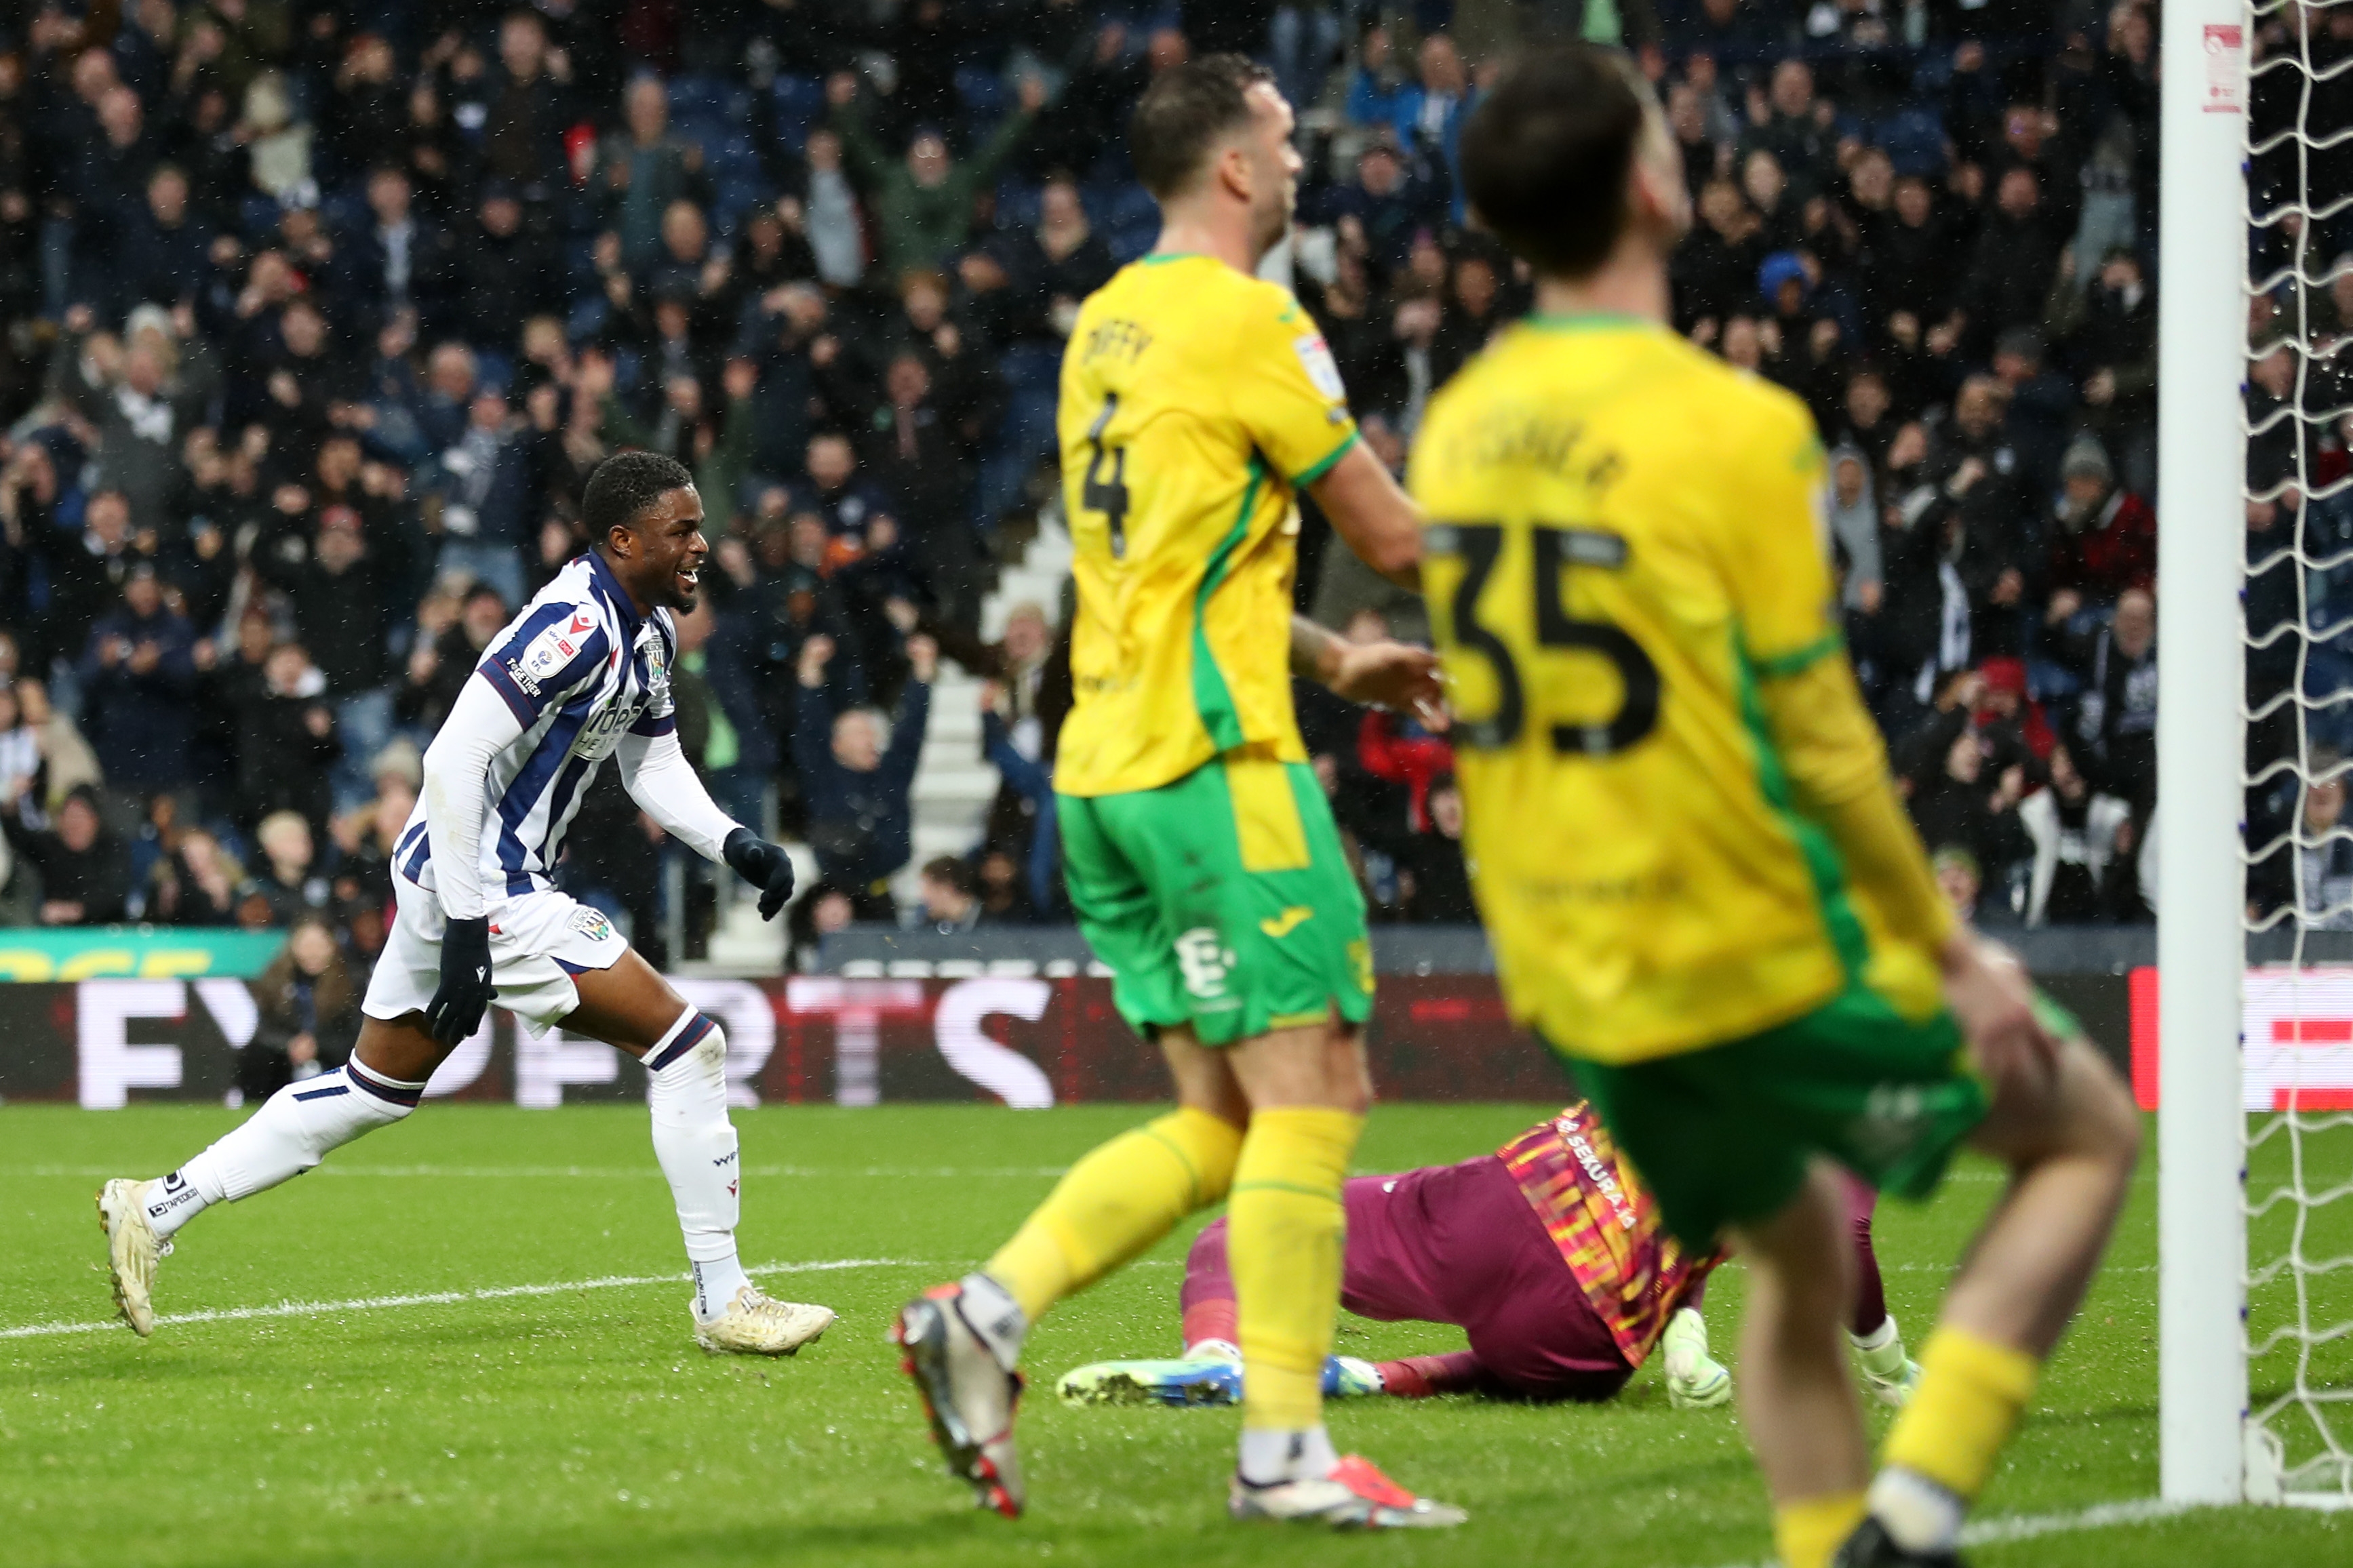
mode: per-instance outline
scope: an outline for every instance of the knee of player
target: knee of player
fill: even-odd
[[[2084,1054],[2097,1059],[2098,1070],[2094,1076],[2099,1087],[2096,1095],[2097,1136],[2102,1149],[2119,1170],[2127,1175],[2137,1163],[2144,1136],[2144,1121],[2128,1084],[2100,1053],[2086,1047]]]
[[[2061,1058],[2062,1108],[2052,1152],[2095,1159],[2115,1172],[2119,1181],[2127,1179],[2138,1160],[2143,1133],[2142,1119],[2126,1079],[2088,1039],[2079,1037],[2065,1042]]]

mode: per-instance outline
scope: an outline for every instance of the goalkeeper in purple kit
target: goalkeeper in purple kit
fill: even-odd
[[[1348,1181],[1342,1304],[1363,1318],[1449,1323],[1466,1330],[1468,1350],[1375,1363],[1335,1355],[1325,1364],[1326,1394],[1417,1397],[1464,1392],[1529,1400],[1597,1402],[1613,1397],[1652,1354],[1663,1351],[1669,1400],[1679,1408],[1715,1408],[1731,1398],[1730,1374],[1709,1355],[1701,1308],[1706,1277],[1726,1255],[1688,1256],[1660,1226],[1652,1200],[1588,1106],[1579,1101],[1477,1160]],[[1201,1232],[1189,1253],[1182,1294],[1184,1354],[1178,1359],[1097,1363],[1065,1373],[1058,1387],[1066,1402],[1226,1405],[1240,1398],[1235,1296],[1221,1220]],[[1870,1230],[1873,1194],[1858,1184],[1850,1194],[1861,1287],[1849,1336],[1867,1387],[1885,1404],[1902,1405],[1916,1374],[1881,1290]]]

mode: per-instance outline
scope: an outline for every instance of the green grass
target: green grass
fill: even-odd
[[[1039,1396],[1023,1416],[1034,1511],[1017,1524],[974,1513],[941,1472],[881,1331],[901,1300],[984,1254],[1051,1184],[1048,1173],[1136,1116],[1119,1107],[1014,1113],[967,1107],[743,1112],[747,1261],[892,1260],[769,1279],[780,1292],[828,1302],[843,1321],[798,1360],[769,1364],[705,1358],[691,1346],[681,1286],[672,1283],[168,1326],[144,1344],[122,1331],[0,1339],[0,1562],[21,1565],[557,1564],[620,1568],[794,1563],[1579,1563],[1609,1568],[1709,1568],[1767,1556],[1765,1500],[1732,1415],[1671,1412],[1652,1368],[1607,1409],[1367,1401],[1335,1407],[1335,1434],[1414,1486],[1472,1509],[1472,1525],[1451,1536],[1340,1539],[1230,1526],[1221,1515],[1232,1413],[1066,1410]],[[640,1111],[578,1107],[557,1114],[438,1106],[282,1190],[198,1219],[162,1273],[159,1305],[170,1312],[676,1273],[683,1265]],[[2047,1515],[2156,1490],[2154,1180],[2145,1170],[2109,1268],[2046,1379],[1983,1512]],[[90,1199],[99,1174],[164,1170],[236,1120],[222,1110],[148,1107],[104,1115],[44,1108],[0,1110],[0,1327],[103,1319],[109,1305]],[[2228,1510],[1978,1550],[1988,1564],[2322,1563],[2353,1562],[2353,1524],[2298,1511]],[[1134,1267],[1063,1307],[1034,1334],[1029,1363],[1039,1383],[1084,1359],[1169,1352],[1187,1229]],[[1975,1165],[1929,1208],[1884,1210],[1879,1233],[1894,1308],[1908,1327],[1926,1326],[1948,1261],[1998,1187]],[[1369,1171],[1467,1157],[1519,1131],[1540,1108],[1386,1106],[1375,1115],[1358,1163]],[[1342,1349],[1376,1356],[1457,1347],[1454,1330],[1343,1321]],[[1729,1346],[1742,1286],[1732,1267],[1710,1299],[1719,1352]]]

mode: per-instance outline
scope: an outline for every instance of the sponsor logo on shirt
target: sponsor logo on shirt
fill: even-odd
[[[1319,333],[1309,333],[1294,339],[1292,346],[1314,387],[1327,397],[1335,401],[1345,398],[1345,385],[1335,362],[1323,336]]]

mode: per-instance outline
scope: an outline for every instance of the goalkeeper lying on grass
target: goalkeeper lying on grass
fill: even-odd
[[[1658,1226],[1651,1199],[1587,1105],[1580,1100],[1490,1154],[1458,1164],[1350,1180],[1345,1185],[1346,1233],[1342,1303],[1364,1318],[1452,1323],[1467,1331],[1469,1350],[1380,1363],[1333,1356],[1324,1373],[1326,1394],[1417,1397],[1461,1391],[1538,1400],[1600,1401],[1612,1397],[1662,1343],[1670,1401],[1680,1409],[1721,1406],[1731,1398],[1730,1374],[1710,1357],[1700,1307],[1705,1278],[1725,1254],[1690,1258]],[[1234,1286],[1226,1260],[1225,1221],[1204,1229],[1189,1254],[1182,1292],[1183,1358],[1098,1363],[1066,1373],[1058,1388],[1066,1402],[1222,1405],[1239,1402],[1241,1387]],[[1856,1183],[1851,1192],[1861,1287],[1849,1333],[1868,1387],[1887,1404],[1902,1405],[1917,1373],[1885,1308],[1870,1234],[1873,1194]]]

